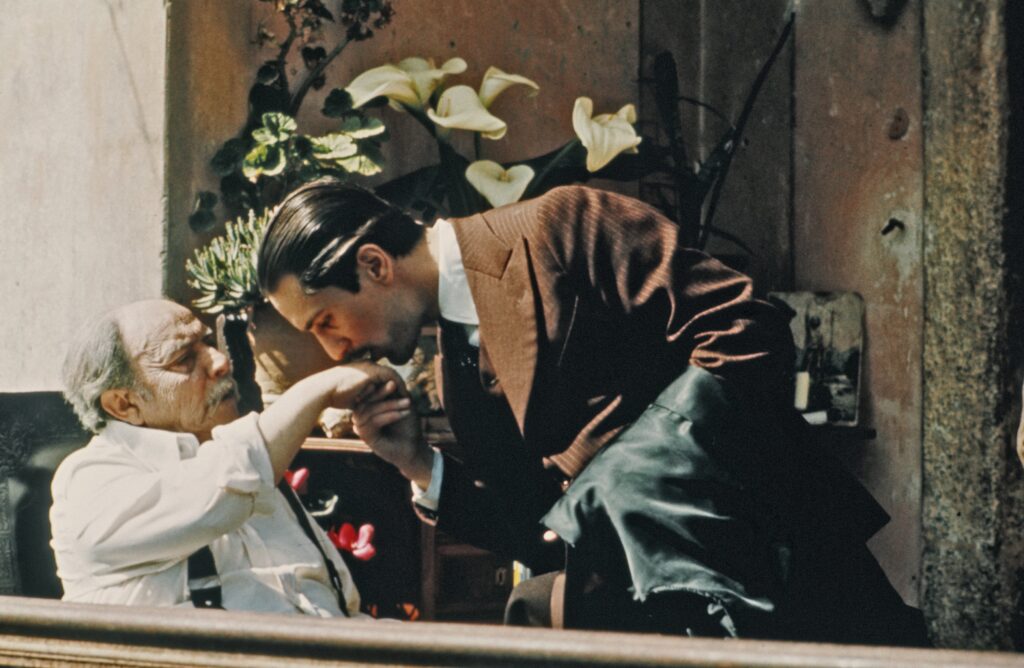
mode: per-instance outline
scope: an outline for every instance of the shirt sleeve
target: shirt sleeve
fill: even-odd
[[[98,449],[94,455],[77,460],[73,469],[60,478],[60,491],[55,483],[54,540],[70,543],[65,546],[76,551],[98,574],[123,573],[138,575],[159,571],[181,560],[223,534],[238,528],[256,511],[261,499],[273,493],[273,474],[265,443],[257,427],[256,413],[214,430],[213,438],[200,446],[195,456],[185,459],[168,458],[149,460]]]
[[[442,454],[435,448],[432,467],[431,481],[427,489],[423,490],[415,482],[411,482],[413,503],[428,515],[436,517],[439,510],[442,480],[444,472],[444,459]]]

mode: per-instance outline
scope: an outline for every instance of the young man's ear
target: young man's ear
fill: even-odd
[[[140,408],[136,402],[136,395],[128,389],[119,388],[104,391],[100,398],[100,405],[110,417],[137,426],[144,426]]]
[[[368,243],[360,247],[357,252],[357,266],[361,268],[369,280],[384,285],[390,284],[393,280],[394,260],[391,255],[376,244]]]

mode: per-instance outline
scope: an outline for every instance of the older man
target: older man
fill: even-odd
[[[154,606],[188,605],[321,616],[358,615],[360,598],[344,562],[286,485],[278,486],[287,468],[325,406],[350,407],[358,399],[397,391],[393,372],[370,364],[336,367],[302,380],[263,413],[238,417],[229,360],[209,342],[211,332],[188,309],[167,300],[132,303],[94,320],[75,341],[64,364],[66,396],[84,425],[96,434],[87,446],[66,458],[54,476],[51,516],[52,544],[67,601]],[[408,414],[408,404],[400,404],[395,419]]]

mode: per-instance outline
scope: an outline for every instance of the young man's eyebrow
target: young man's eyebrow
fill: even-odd
[[[308,319],[304,326],[303,331],[311,331],[314,323],[319,316],[323,311],[317,311]]]

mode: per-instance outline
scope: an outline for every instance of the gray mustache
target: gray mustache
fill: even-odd
[[[234,395],[237,399],[237,388],[233,379],[229,377],[219,380],[210,391],[206,402],[208,408],[213,408],[226,398]]]

